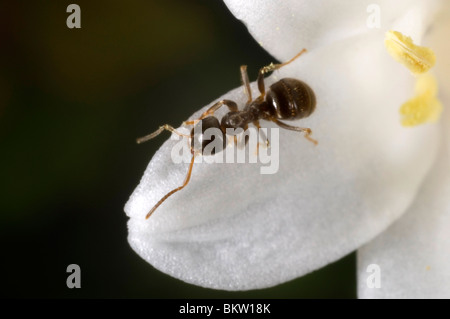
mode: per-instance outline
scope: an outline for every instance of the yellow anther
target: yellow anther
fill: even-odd
[[[397,31],[390,31],[386,33],[385,44],[387,50],[395,60],[404,65],[414,74],[420,74],[425,73],[434,66],[436,60],[434,52],[429,48],[415,45],[410,37],[408,37]]]
[[[428,122],[433,122],[438,120],[442,111],[442,105],[437,97],[438,87],[436,79],[431,74],[427,73],[418,77],[417,80],[415,90],[415,96],[403,104],[400,109],[400,113],[402,116],[402,126],[414,126]]]

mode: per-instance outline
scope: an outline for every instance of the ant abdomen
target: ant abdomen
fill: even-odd
[[[316,98],[312,89],[304,82],[297,79],[289,78],[284,78],[271,85],[266,97],[266,101],[268,104],[269,111],[271,115],[279,119],[292,120],[308,117],[315,109],[316,103]]]

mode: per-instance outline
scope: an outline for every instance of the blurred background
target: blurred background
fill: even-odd
[[[270,289],[241,292],[227,292],[202,288],[185,283],[157,271],[138,256],[127,243],[127,219],[122,208],[139,181],[150,159],[168,135],[142,145],[136,145],[135,138],[154,131],[160,124],[169,123],[177,126],[192,113],[228,91],[240,85],[239,66],[247,63],[251,81],[255,79],[259,68],[275,60],[255,42],[241,22],[235,19],[220,0],[192,0],[70,1],[1,1],[0,6],[0,139],[2,154],[0,161],[1,190],[0,194],[1,278],[1,297],[58,298],[356,298],[356,259],[354,254],[309,275]],[[81,8],[81,29],[70,29],[66,26],[67,6],[76,2]],[[68,289],[66,284],[68,264],[78,264],[81,268],[81,289]]]

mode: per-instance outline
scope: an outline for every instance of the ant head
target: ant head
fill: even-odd
[[[217,118],[213,116],[208,116],[197,123],[191,131],[191,151],[194,153],[200,153],[203,155],[214,155],[214,154],[222,151],[226,146],[226,138],[225,134],[222,130],[219,122]]]

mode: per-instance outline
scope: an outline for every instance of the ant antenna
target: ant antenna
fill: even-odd
[[[158,202],[149,212],[146,216],[145,218],[148,219],[159,206],[169,197],[176,192],[184,188],[189,182],[191,175],[194,162],[196,154],[194,153],[193,153],[189,168],[184,183],[179,187],[174,189],[168,193],[160,200]]]
[[[165,130],[169,131],[178,135],[181,136],[189,138],[191,136],[183,134],[177,131],[171,126],[167,124],[160,126],[159,129],[152,133],[148,135],[139,138],[135,141],[139,144],[143,143],[156,137],[162,132]]]

